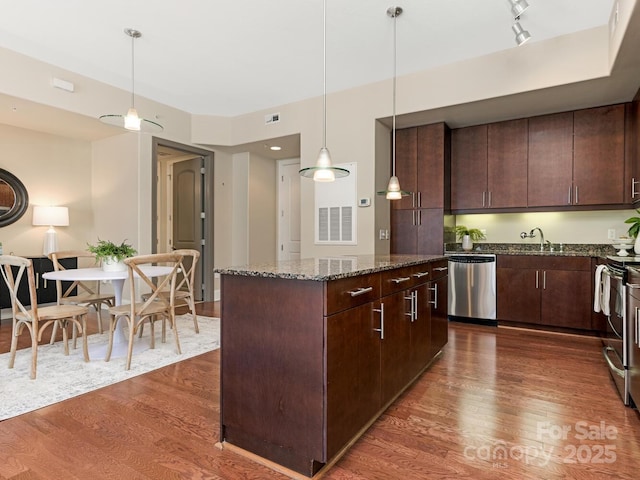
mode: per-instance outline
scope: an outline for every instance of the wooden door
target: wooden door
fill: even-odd
[[[529,207],[548,206],[570,206],[572,184],[573,166],[573,111],[529,118],[529,128],[528,135],[529,141],[527,178],[528,182],[527,203]]]
[[[574,111],[574,159],[573,166],[574,190],[573,203],[577,205],[595,205],[618,204],[624,203],[624,150],[625,146],[624,129],[624,104],[601,107]]]
[[[488,193],[487,208],[504,208],[527,207],[527,162],[528,140],[528,119],[523,119],[514,120],[489,124],[487,134],[487,187]]]
[[[415,211],[415,215],[417,219],[415,230],[416,238],[416,247],[414,251],[405,253],[411,253],[425,255],[442,255],[444,252],[444,214],[442,209],[420,209]]]
[[[432,297],[428,283],[424,283],[411,290],[411,294],[414,295],[414,317],[411,323],[411,336],[410,350],[411,356],[410,377],[413,378],[426,366],[431,357],[431,316],[430,301]]]
[[[381,406],[385,405],[410,381],[410,339],[411,331],[409,291],[405,290],[383,297],[380,302],[384,305],[384,338],[381,342]]]
[[[417,172],[417,127],[404,129],[396,130],[396,173],[402,190],[411,192],[411,195],[403,197],[399,200],[390,201],[392,209],[409,209],[414,208],[417,186],[416,182]]]
[[[592,295],[591,290],[591,271],[544,270],[541,288],[541,324],[553,326],[590,330],[591,326]]]
[[[485,207],[487,191],[487,125],[474,126],[456,129],[451,132],[451,210],[481,209]]]
[[[497,270],[497,316],[499,320],[536,324],[540,323],[541,302],[540,297],[541,272],[535,269],[521,268],[499,268]]]
[[[445,208],[445,168],[449,155],[450,132],[445,123],[438,123],[430,125],[422,126],[417,129],[417,157],[418,161],[416,182],[418,195],[416,202],[417,208]]]
[[[417,227],[416,223],[417,215],[416,210],[410,210],[392,209],[390,213],[390,252],[394,254],[416,254],[417,250]]]
[[[429,283],[431,298],[430,309],[431,331],[431,351],[428,359],[432,358],[448,343],[448,276],[443,276]]]
[[[327,317],[327,457],[331,458],[350,440],[354,437],[375,414],[380,407],[380,334],[373,329],[379,328],[379,314],[373,311],[373,303],[368,303]]]

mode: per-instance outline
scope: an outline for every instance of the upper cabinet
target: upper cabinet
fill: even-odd
[[[501,211],[522,211],[526,209],[544,210],[549,208],[566,210],[601,206],[627,208],[632,200],[632,192],[640,191],[640,162],[637,158],[637,131],[630,130],[630,118],[638,119],[638,111],[620,104],[457,129],[452,131],[451,206],[453,213],[486,209]],[[628,174],[633,158],[637,164],[635,174]],[[640,193],[636,193],[635,200],[640,200]]]
[[[448,174],[450,129],[443,123],[396,130],[396,173],[402,189],[411,193],[400,200],[391,202],[391,209],[438,208],[448,208],[449,200],[445,193],[445,186],[449,181]]]
[[[574,111],[573,199],[571,204],[578,205],[608,205],[625,203],[624,193],[625,119],[624,104]]]
[[[569,205],[573,182],[573,112],[564,112],[562,113],[529,118],[528,173],[528,207],[536,207]]]
[[[528,119],[515,120],[458,129],[452,131],[451,159],[452,165],[451,180],[451,210],[465,210],[526,207],[527,177],[527,143]]]
[[[632,203],[640,202],[640,101],[636,100],[626,105],[625,138],[625,148],[626,166],[630,173],[625,184],[625,197]]]

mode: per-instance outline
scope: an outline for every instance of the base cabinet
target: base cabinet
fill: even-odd
[[[432,271],[430,262],[417,265],[329,281],[318,281],[231,275],[221,275],[222,296],[221,363],[221,440],[253,453],[304,475],[311,477],[335,457],[403,391],[432,360],[434,344],[431,335],[431,321],[433,317],[434,287],[438,293],[438,307],[446,306],[446,271],[435,288],[430,281]],[[448,338],[443,324],[439,324],[438,345],[440,350]]]
[[[499,255],[497,261],[497,311],[498,321],[506,321],[582,330],[591,330],[592,285],[591,259],[587,257],[553,257],[537,256]]]

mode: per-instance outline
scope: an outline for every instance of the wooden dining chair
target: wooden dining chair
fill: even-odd
[[[199,250],[191,249],[178,249],[173,252],[183,256],[178,273],[178,279],[175,291],[175,298],[176,306],[187,305],[192,316],[194,325],[195,332],[199,334],[199,327],[196,313],[194,288],[195,284],[195,273],[200,254]],[[159,298],[168,296],[170,292],[165,290],[158,293]],[[143,294],[142,299],[146,300],[150,294]],[[142,329],[139,333],[142,334]]]
[[[77,332],[82,335],[84,361],[89,361],[86,334],[86,318],[89,308],[76,305],[61,305],[38,307],[37,302],[37,296],[34,271],[32,261],[26,258],[8,255],[0,255],[0,269],[3,278],[8,288],[11,299],[13,321],[9,364],[9,368],[13,368],[14,366],[19,337],[25,328],[29,331],[31,340],[31,364],[30,379],[36,379],[38,344],[41,340],[44,331],[50,324],[59,325],[63,333],[64,354],[69,355],[67,326],[71,323],[74,327],[74,341]],[[23,281],[27,282],[28,286],[31,305],[29,310],[18,298],[18,291]]]
[[[80,281],[75,281],[65,290],[61,280],[56,280],[57,298],[58,305],[77,305],[89,307],[93,307],[97,314],[98,333],[103,333],[102,312],[103,304],[107,309],[115,305],[115,297],[113,293],[100,293],[100,282]],[[97,260],[95,255],[87,251],[77,250],[51,252],[49,256],[56,271],[65,270],[60,260],[71,258],[78,258],[78,266],[80,269],[82,264],[86,265],[88,260],[92,266],[99,267],[101,263]],[[53,342],[56,330],[54,326],[51,342]]]
[[[110,308],[109,343],[105,360],[109,361],[112,353],[115,331],[118,320],[125,320],[128,325],[128,349],[125,369],[130,370],[135,334],[146,323],[150,324],[151,348],[155,348],[155,332],[154,325],[156,321],[162,320],[162,342],[166,342],[166,323],[168,322],[173,332],[177,354],[181,353],[177,326],[175,320],[175,293],[177,276],[183,256],[177,253],[164,253],[160,254],[140,255],[125,259],[124,263],[128,266],[128,275],[131,303]],[[171,272],[155,281],[146,275],[141,267],[154,264],[160,264],[171,267]],[[136,303],[133,299],[142,298],[143,291],[151,291],[144,301]],[[164,291],[168,291],[168,295],[159,295]]]

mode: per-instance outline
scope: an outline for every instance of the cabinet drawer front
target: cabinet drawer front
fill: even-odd
[[[418,284],[423,283],[429,279],[430,275],[428,264],[418,266],[407,267],[386,271],[381,273],[381,279],[382,297],[414,286]],[[418,275],[421,273],[426,273],[420,281]]]
[[[380,297],[380,274],[376,274],[364,275],[337,280],[327,282],[326,286],[327,290],[325,311],[327,315],[331,314],[369,302],[376,300]]]
[[[444,259],[433,262],[430,264],[432,273],[431,274],[431,280],[435,280],[444,276],[448,275],[448,259]]]

